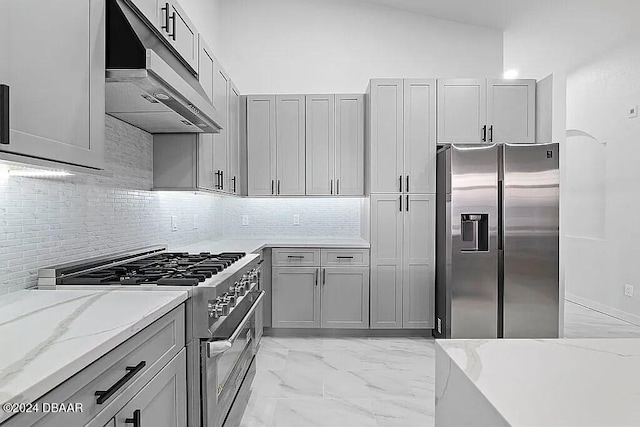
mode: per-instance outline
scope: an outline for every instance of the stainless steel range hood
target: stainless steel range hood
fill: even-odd
[[[153,26],[129,0],[108,0],[107,5],[106,113],[151,133],[219,133],[221,128],[218,112],[213,106],[198,81],[197,76],[169,46]]]

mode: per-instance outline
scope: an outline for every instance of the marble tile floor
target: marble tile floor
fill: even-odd
[[[257,359],[257,370],[248,404],[241,422],[242,427],[431,427],[434,423],[435,352],[433,338],[333,338],[263,337]],[[565,310],[566,338],[602,337],[640,337],[640,328],[567,301]]]

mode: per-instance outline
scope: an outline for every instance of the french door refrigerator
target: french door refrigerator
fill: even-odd
[[[558,338],[559,294],[559,150],[557,143],[532,145],[526,144],[453,145],[440,147],[437,155],[436,236],[436,327],[433,335],[439,338]]]

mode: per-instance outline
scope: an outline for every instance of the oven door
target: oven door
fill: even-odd
[[[260,292],[251,308],[227,340],[209,341],[203,342],[201,348],[202,380],[202,403],[204,424],[208,427],[221,427],[228,413],[250,367],[255,353],[255,334],[256,312],[262,305],[262,300],[265,292]]]

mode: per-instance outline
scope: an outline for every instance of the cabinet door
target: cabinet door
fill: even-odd
[[[305,95],[277,95],[276,100],[276,136],[277,174],[276,191],[277,195],[305,195]]]
[[[365,329],[369,328],[369,267],[336,267],[334,268],[323,268],[321,275],[321,328],[342,328]]]
[[[387,193],[402,192],[404,171],[403,170],[403,79],[386,79],[382,80],[371,80],[370,131],[370,155],[371,193]]]
[[[405,196],[405,203],[403,251],[403,329],[428,329],[434,327],[435,275],[435,195],[412,194]]]
[[[334,194],[336,184],[334,180],[335,170],[335,97],[331,95],[306,95],[306,195],[330,195]]]
[[[392,328],[402,328],[402,250],[404,206],[404,196],[399,194],[389,194],[387,195],[371,195],[371,202],[371,329]]]
[[[240,134],[241,130],[240,123],[240,92],[230,81],[229,98],[229,151],[228,155],[229,163],[227,167],[229,179],[229,186],[228,190],[230,193],[237,194],[240,192]]]
[[[197,73],[198,69],[198,32],[193,24],[177,2],[175,0],[167,2],[158,1],[161,33],[169,42],[191,70]]]
[[[272,271],[272,328],[320,328],[320,295],[319,282],[320,268],[312,267],[275,267]]]
[[[160,0],[132,0],[131,2],[138,10],[149,22],[152,25],[161,31],[161,27],[159,23],[159,14],[161,6],[157,5],[162,1]],[[162,2],[163,5],[166,3]]]
[[[488,142],[535,143],[535,102],[536,80],[489,80],[487,92],[488,118]]]
[[[247,145],[248,167],[248,196],[267,196],[275,194],[276,147],[275,96],[247,96]]]
[[[216,176],[214,171],[213,158],[213,134],[198,134],[198,152],[197,157],[198,161],[197,180],[197,184],[198,188],[209,190],[216,190]],[[155,170],[155,163],[154,165],[154,172]]]
[[[214,101],[214,87],[216,70],[219,68],[217,60],[212,51],[201,36],[199,36],[199,54],[198,79],[206,94],[211,104],[215,106]]]
[[[49,1],[27,0],[13,1],[1,0],[0,5],[0,18],[2,41],[0,45],[0,83],[10,86],[10,127],[9,144],[0,144],[0,151],[99,169],[104,168],[105,105],[105,0],[73,0]],[[49,23],[52,25],[34,25],[34,23]]]
[[[405,191],[411,193],[435,193],[436,139],[436,83],[434,79],[413,79],[404,81],[404,151]]]
[[[438,143],[477,143],[486,142],[486,79],[447,79],[438,81],[437,105],[438,125]]]
[[[186,350],[182,349],[154,378],[119,411],[115,418],[117,427],[128,427],[132,425],[162,427],[186,427],[187,423],[186,380]]]
[[[335,95],[336,110],[335,137],[335,158],[335,194],[347,196],[362,196],[364,192],[364,104],[363,95]]]
[[[214,144],[214,151],[213,156],[214,170],[217,174],[217,189],[225,192],[229,191],[229,179],[227,170],[229,138],[230,134],[229,129],[229,77],[218,64],[214,77],[214,105],[219,113],[220,121],[222,128],[218,134],[213,134]]]

